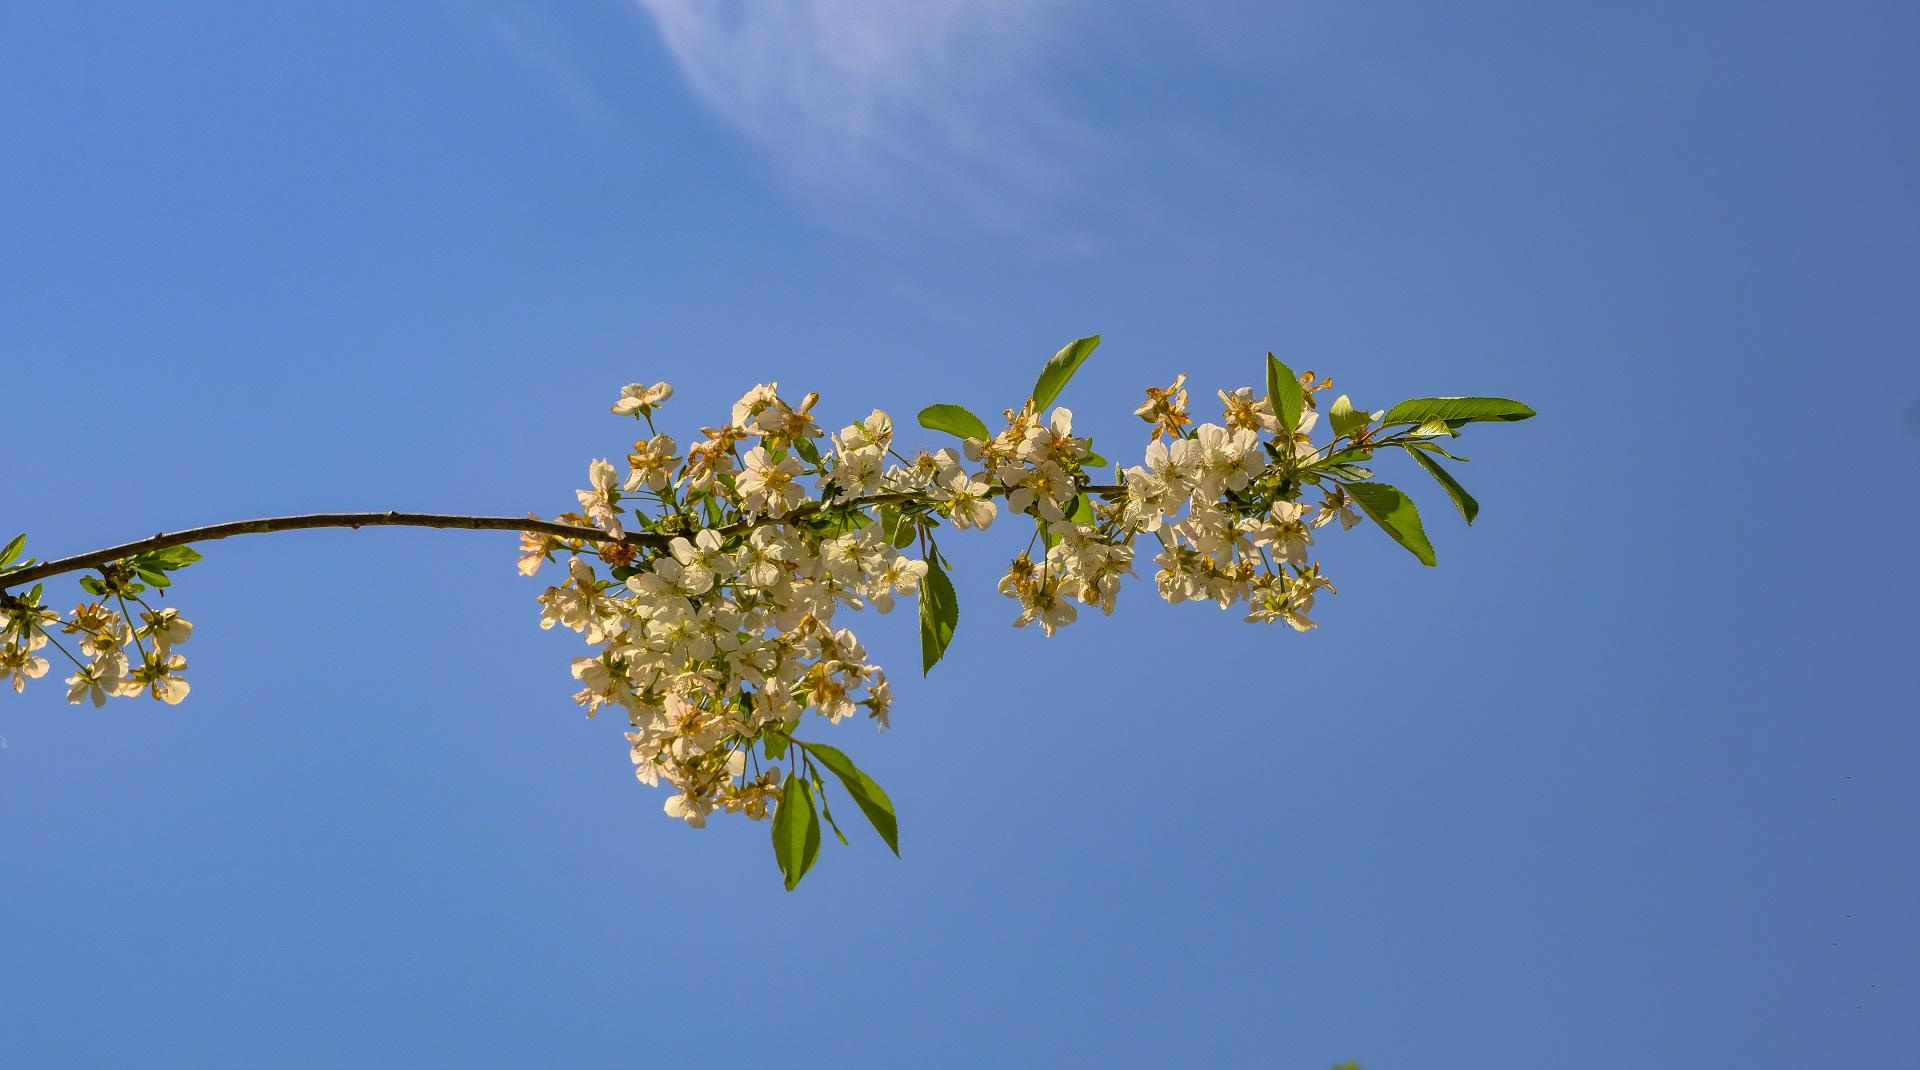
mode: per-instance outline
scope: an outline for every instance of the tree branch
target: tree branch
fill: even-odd
[[[608,536],[597,529],[517,517],[388,512],[380,513],[319,513],[235,521],[166,533],[80,555],[44,562],[0,577],[0,586],[17,587],[61,574],[98,567],[148,551],[241,535],[323,528],[352,528],[388,526],[483,530],[536,531],[568,538],[609,541]]]
[[[242,535],[312,529],[392,526],[443,529],[530,531],[595,543],[618,542],[664,550],[675,536],[671,533],[631,533],[615,540],[599,529],[521,517],[388,512],[364,513],[318,513],[234,521],[154,535],[145,539],[41,563],[0,576],[0,591],[30,584],[61,574],[99,567],[149,551]],[[782,517],[760,516],[716,528],[723,535],[735,534],[768,524],[792,521],[829,507],[829,503],[817,503]],[[866,507],[928,498],[924,491],[879,494],[830,504],[834,507]],[[1119,486],[1088,486],[1085,492],[1111,497],[1124,491]]]

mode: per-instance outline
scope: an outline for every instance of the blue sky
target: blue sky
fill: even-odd
[[[590,3],[0,5],[0,387],[10,431],[0,522],[52,556],[197,522],[326,508],[555,513],[630,430],[605,412],[622,383],[671,379],[677,430],[711,422],[756,381],[821,391],[832,418],[953,401],[992,412],[1021,398],[1046,354],[1081,333],[1107,340],[1063,397],[1109,455],[1139,450],[1138,391],[1185,370],[1201,394],[1256,382],[1266,350],[1325,373],[1369,407],[1420,394],[1510,394],[1542,416],[1473,432],[1462,477],[1485,507],[1470,532],[1412,472],[1383,471],[1423,500],[1441,567],[1426,570],[1371,529],[1322,542],[1340,590],[1305,637],[1129,590],[1120,613],[1043,640],[992,589],[1011,531],[954,543],[962,622],[947,661],[919,680],[911,616],[863,619],[861,635],[898,677],[894,731],[827,733],[890,789],[903,819],[901,860],[859,835],[786,895],[758,824],[684,829],[632,778],[620,727],[571,706],[573,637],[543,632],[510,536],[409,531],[314,532],[213,544],[176,591],[196,630],[190,701],[67,708],[56,684],[0,699],[0,1047],[12,1065],[568,1065],[746,1059],[824,1065],[1700,1066],[1896,1065],[1920,1047],[1919,729],[1909,684],[1920,378],[1915,372],[1917,15],[1898,4],[1411,5],[863,2],[768,4]]]

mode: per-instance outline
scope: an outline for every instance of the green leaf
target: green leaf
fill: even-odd
[[[1079,367],[1091,354],[1100,342],[1100,335],[1093,335],[1073,341],[1061,349],[1047,362],[1034,387],[1031,395],[1036,413],[1043,413],[1054,401]]]
[[[957,600],[953,586],[940,564],[937,546],[930,543],[930,550],[925,559],[929,569],[919,589],[919,613],[924,676],[940,660],[951,640],[958,619]]]
[[[858,508],[844,507],[837,507],[816,514],[809,524],[812,529],[828,537],[843,535],[864,528],[874,521]]]
[[[23,550],[27,537],[25,533],[21,533],[8,542],[3,549],[0,549],[0,568],[4,568],[15,560]]]
[[[803,747],[834,773],[890,849],[898,856],[897,829],[897,818],[891,801],[884,790],[868,775],[856,767],[844,753],[830,746],[814,743],[801,743]]]
[[[817,444],[808,438],[803,437],[793,440],[793,451],[810,464],[817,466],[821,464],[821,454]]]
[[[107,593],[107,589],[103,581],[99,578],[91,576],[84,576],[79,579],[78,583],[81,588],[91,594],[104,597]]]
[[[155,568],[162,570],[173,570],[181,568],[203,559],[202,555],[189,546],[182,545],[156,550],[140,556],[146,560],[146,567]]]
[[[915,540],[916,526],[911,519],[904,516],[896,506],[884,505],[878,511],[883,533],[891,546],[897,549],[907,547]]]
[[[171,585],[171,579],[162,572],[142,568],[135,570],[137,575],[156,588],[165,588]]]
[[[1298,375],[1269,351],[1267,358],[1267,383],[1269,400],[1282,427],[1289,435],[1298,428],[1304,407],[1304,393]]]
[[[783,758],[788,749],[788,737],[768,732],[762,736],[765,753],[769,760],[777,760]]]
[[[1469,397],[1465,398],[1418,398],[1401,402],[1389,409],[1383,420],[1384,425],[1410,424],[1419,425],[1434,417],[1453,425],[1483,421],[1497,421],[1508,422],[1524,420],[1535,415],[1535,411],[1521,402],[1502,398]]]
[[[1479,511],[1479,505],[1470,493],[1466,491],[1444,467],[1420,450],[1407,449],[1408,454],[1442,486],[1468,524],[1472,524]]]
[[[1345,485],[1345,489],[1366,515],[1423,563],[1429,566],[1436,565],[1435,553],[1425,534],[1417,509],[1412,500],[1396,488],[1383,484],[1360,482]]]
[[[771,834],[776,860],[784,877],[786,890],[792,891],[816,860],[820,841],[820,827],[811,790],[806,780],[791,771],[783,786],[782,800],[778,806],[773,820]]]
[[[954,434],[963,439],[971,438],[985,440],[992,436],[982,420],[965,407],[954,404],[936,404],[924,408],[919,415],[919,424],[927,429]]]
[[[1330,425],[1336,436],[1344,436],[1366,425],[1370,420],[1368,412],[1354,408],[1348,396],[1343,394],[1334,401],[1328,412]]]
[[[1410,443],[1410,448],[1437,454],[1460,463],[1469,463],[1471,459],[1456,455],[1430,441]]]
[[[1091,527],[1096,523],[1097,517],[1088,495],[1080,493],[1073,500],[1072,507],[1067,511],[1066,519],[1073,524]]]

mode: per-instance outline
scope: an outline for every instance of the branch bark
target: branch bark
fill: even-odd
[[[598,529],[524,517],[389,512],[317,513],[234,521],[165,533],[87,553],[44,562],[0,576],[0,591],[20,587],[62,574],[96,568],[149,551],[242,535],[325,528],[352,528],[391,526],[445,529],[531,531],[596,543],[620,542],[664,550],[675,534],[630,533],[617,541]],[[826,507],[817,504],[782,517],[754,517],[715,529],[728,536],[768,524],[795,520]],[[868,496],[834,504],[838,506],[864,507],[908,501],[928,497],[919,491]],[[1108,497],[1120,494],[1122,486],[1089,486],[1084,491]]]

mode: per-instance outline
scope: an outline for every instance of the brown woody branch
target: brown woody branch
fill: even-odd
[[[150,551],[242,535],[325,528],[400,527],[535,532],[592,543],[616,542],[664,550],[675,535],[668,533],[629,533],[620,539],[613,539],[600,529],[521,517],[389,512],[362,513],[319,513],[234,521],[154,535],[144,539],[34,565],[0,576],[0,589],[19,587],[65,573],[97,568]],[[735,522],[716,529],[723,535],[737,534],[767,524],[794,520],[828,507],[818,502],[781,518],[763,516]],[[868,496],[839,503],[834,507],[864,507],[926,499],[921,491]],[[1118,486],[1089,486],[1087,492],[1110,497],[1123,491]]]

